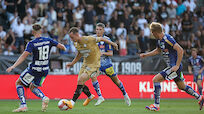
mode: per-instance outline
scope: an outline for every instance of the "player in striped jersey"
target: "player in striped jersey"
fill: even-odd
[[[194,47],[191,51],[191,55],[193,55],[189,58],[189,62],[188,69],[189,73],[194,75],[194,82],[196,82],[198,87],[199,92],[202,96],[202,88],[203,90],[202,86],[202,82],[204,73],[204,60],[201,56],[197,55],[197,49],[195,48]]]
[[[32,27],[32,32],[35,38],[35,39],[29,42],[28,43],[25,50],[15,63],[10,67],[7,70],[7,72],[10,72],[24,61],[27,57],[27,56],[32,54],[33,55],[33,59],[31,64],[30,64],[28,68],[27,68],[23,71],[18,79],[17,78],[16,85],[17,93],[21,103],[19,108],[18,108],[12,111],[15,112],[23,112],[27,111],[27,106],[25,98],[24,89],[24,87],[29,87],[32,92],[38,97],[42,99],[42,111],[46,111],[49,102],[49,98],[46,96],[44,94],[38,87],[41,86],[44,81],[46,76],[47,76],[49,69],[49,65],[50,51],[52,46],[55,46],[63,50],[66,50],[65,46],[57,42],[50,38],[46,38],[41,36],[42,31],[41,30],[42,26],[38,24],[34,24]]]
[[[184,83],[183,73],[182,72],[182,66],[181,62],[183,55],[183,51],[182,47],[178,44],[172,36],[168,34],[165,34],[163,31],[162,25],[159,23],[153,22],[150,24],[150,28],[153,35],[157,40],[158,38],[158,43],[157,48],[150,52],[140,54],[141,59],[142,58],[150,56],[153,56],[162,53],[165,61],[167,65],[167,68],[166,68],[155,76],[153,79],[154,87],[154,92],[155,100],[154,104],[150,105],[151,106],[146,106],[146,109],[153,111],[159,111],[160,107],[160,97],[161,89],[160,82],[162,82],[166,80],[174,80],[179,89],[180,89],[193,96],[199,101],[200,110],[201,110],[203,106],[204,100],[203,96],[200,95],[196,92],[189,86]]]

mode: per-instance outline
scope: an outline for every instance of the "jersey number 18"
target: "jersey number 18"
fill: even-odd
[[[40,47],[38,47],[39,53],[39,60],[44,60],[48,59],[49,50],[49,46],[47,44],[46,46]]]

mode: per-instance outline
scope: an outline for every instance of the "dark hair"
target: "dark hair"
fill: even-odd
[[[100,27],[105,28],[105,25],[102,23],[97,23],[96,27],[97,26]]]
[[[79,32],[79,29],[76,27],[72,27],[69,31],[68,33],[71,34],[69,33],[73,33],[74,34]]]
[[[38,31],[42,29],[41,25],[39,24],[34,24],[33,26],[32,24],[32,28],[34,31]]]

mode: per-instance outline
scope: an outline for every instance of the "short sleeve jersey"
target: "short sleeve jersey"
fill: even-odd
[[[195,74],[198,74],[199,70],[203,67],[204,63],[204,59],[200,56],[198,56],[195,58],[194,58],[191,56],[188,60],[189,65],[192,66],[193,70],[194,75]]]
[[[176,43],[175,39],[170,35],[169,34],[165,34],[163,38],[161,39],[163,40],[158,40],[157,47],[161,49],[162,51],[163,56],[166,63],[168,67],[172,67],[176,65],[177,59],[177,52],[174,48],[173,50],[173,47]],[[181,63],[179,69],[182,69],[182,65]]]
[[[83,61],[83,65],[85,65],[91,67],[100,67],[100,58],[101,54],[97,44],[98,41],[99,43],[100,39],[99,37],[88,36],[84,36],[82,37],[81,38],[80,42],[75,42],[74,44],[77,50],[80,54],[82,54],[83,59],[84,57]]]
[[[58,44],[59,43],[53,40],[54,39],[41,37],[39,38],[37,38],[29,42],[28,43],[25,50],[26,51],[33,54],[32,62],[29,67],[31,71],[32,70],[39,72],[44,72],[49,70],[49,65],[50,51],[52,46],[57,46]]]

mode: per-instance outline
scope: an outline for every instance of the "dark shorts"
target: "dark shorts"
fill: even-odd
[[[28,86],[32,83],[35,85],[33,86],[39,87],[37,86],[42,86],[43,82],[44,82],[45,78],[47,75],[42,75],[36,76],[32,75],[29,71],[29,68],[26,69],[21,73],[20,78],[21,82],[26,86]]]
[[[175,82],[178,81],[184,81],[183,72],[182,74],[181,70],[177,70],[177,72],[171,72],[171,67],[168,67],[166,68],[162,71],[159,73],[165,78],[163,79],[170,80],[174,80]]]
[[[101,66],[100,69],[100,71],[105,73],[107,76],[112,77],[116,76],[116,74],[112,65],[112,64],[105,66]]]

